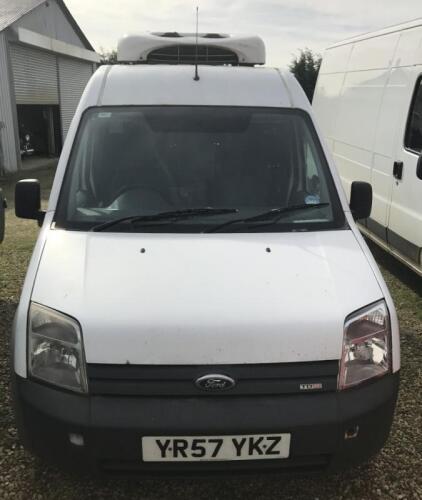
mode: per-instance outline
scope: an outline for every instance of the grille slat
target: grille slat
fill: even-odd
[[[230,396],[308,393],[335,391],[337,386],[338,361],[323,361],[325,362],[305,363],[270,364],[196,366],[180,365],[165,366],[161,365],[116,365],[88,364],[87,368],[90,393],[94,395],[157,396]],[[236,381],[236,385],[230,390],[218,392],[206,392],[195,386],[195,379],[208,374],[220,374],[229,376]],[[322,389],[304,391],[300,389],[300,384],[322,384]]]

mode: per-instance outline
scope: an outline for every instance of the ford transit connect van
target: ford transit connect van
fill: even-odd
[[[182,473],[251,470],[332,470],[363,461],[382,447],[389,433],[397,395],[400,363],[398,324],[393,302],[381,275],[353,220],[369,216],[372,195],[369,184],[354,183],[349,207],[329,153],[321,139],[307,99],[290,73],[256,66],[264,62],[264,47],[260,38],[201,34],[196,48],[191,34],[158,34],[124,37],[119,46],[120,65],[100,67],[88,84],[71,125],[59,163],[47,210],[40,211],[40,189],[37,180],[20,181],[16,187],[16,215],[43,223],[27,274],[13,330],[14,399],[20,436],[27,447],[60,465],[105,473]]]
[[[422,277],[422,17],[413,21],[356,37],[336,44],[326,50],[321,67],[313,103],[313,107],[328,145],[332,152],[346,191],[350,191],[351,183],[356,180],[370,182],[374,193],[373,209],[370,217],[360,221],[360,228],[364,234]]]

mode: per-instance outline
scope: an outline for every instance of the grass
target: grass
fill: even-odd
[[[8,388],[9,368],[9,332],[29,259],[39,229],[35,222],[16,219],[13,214],[13,195],[14,183],[26,173],[0,180],[0,184],[9,200],[5,241],[0,247],[0,498],[20,499],[25,500],[30,498],[47,499],[135,498],[150,499],[178,498],[182,499],[221,498],[234,499],[238,498],[351,499],[422,499],[422,280],[402,265],[372,244],[371,248],[379,264],[396,303],[402,330],[402,355],[401,390],[391,435],[384,449],[368,464],[337,475],[319,478],[289,479],[271,476],[246,477],[242,479],[194,480],[186,479],[175,481],[161,479],[138,482],[129,482],[122,480],[98,481],[75,478],[40,462],[22,449],[17,440]],[[44,169],[35,173],[42,183],[43,201],[45,205],[52,181],[52,170]]]

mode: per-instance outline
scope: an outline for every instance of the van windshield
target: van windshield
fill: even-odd
[[[64,180],[55,217],[56,227],[78,230],[89,230],[114,220],[108,230],[130,232],[205,232],[219,226],[223,232],[256,232],[334,229],[344,227],[344,217],[332,178],[312,123],[305,112],[290,109],[223,107],[150,106],[146,107],[110,107],[92,108],[85,112],[77,134]],[[188,214],[181,217],[153,217],[158,214],[180,212]],[[138,217],[130,223],[119,221],[130,217]],[[241,224],[237,219],[253,219]],[[278,211],[275,218],[272,210]]]

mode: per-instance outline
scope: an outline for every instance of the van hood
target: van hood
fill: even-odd
[[[89,233],[51,229],[47,236],[32,295],[32,300],[63,312],[77,319],[82,329],[87,363],[146,364],[217,364],[298,362],[339,359],[341,355],[344,319],[351,312],[382,298],[382,292],[364,253],[351,230],[300,233],[210,234],[159,234]]]

